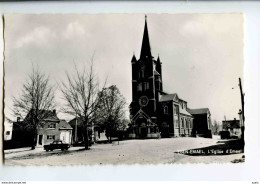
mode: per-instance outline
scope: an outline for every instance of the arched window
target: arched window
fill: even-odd
[[[149,90],[149,83],[148,82],[144,82],[144,91]]]
[[[139,72],[139,78],[144,78],[145,77],[145,73],[144,69],[141,69]]]
[[[168,107],[166,106],[164,106],[164,114],[168,114]]]
[[[142,91],[142,83],[139,83],[137,87],[137,91]]]

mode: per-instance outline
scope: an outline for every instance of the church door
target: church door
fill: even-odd
[[[143,123],[145,122],[141,123],[140,132],[140,136],[142,137],[146,137],[147,135],[147,128],[145,123]]]
[[[141,130],[141,137],[146,137],[147,135],[147,131],[146,127],[142,127]]]

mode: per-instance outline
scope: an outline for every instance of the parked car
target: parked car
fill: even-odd
[[[230,139],[230,132],[228,131],[220,131],[220,135],[221,139]]]
[[[62,151],[64,150],[68,150],[70,146],[68,145],[70,144],[65,143],[61,142],[63,141],[57,140],[55,141],[54,141],[48,145],[44,145],[44,150],[49,151],[49,150],[52,151],[55,149],[61,149]]]

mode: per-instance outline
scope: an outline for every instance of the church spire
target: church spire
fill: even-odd
[[[146,57],[151,58],[151,56],[152,58],[150,45],[149,38],[147,24],[147,15],[145,15],[145,24],[143,37],[141,51],[140,55],[140,59],[145,59]]]

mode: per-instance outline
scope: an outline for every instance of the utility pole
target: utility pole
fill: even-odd
[[[242,113],[243,125],[244,123],[245,118],[244,115],[244,94],[242,89],[241,78],[239,78],[239,84],[241,96],[241,101],[242,109]]]
[[[241,137],[244,142],[244,133],[245,125],[244,124],[245,120],[244,111],[244,94],[242,89],[241,78],[239,78],[239,83],[241,98],[242,112],[242,120],[243,122],[241,127],[242,135]]]
[[[75,143],[77,143],[77,115],[76,113],[76,117],[75,128]]]

